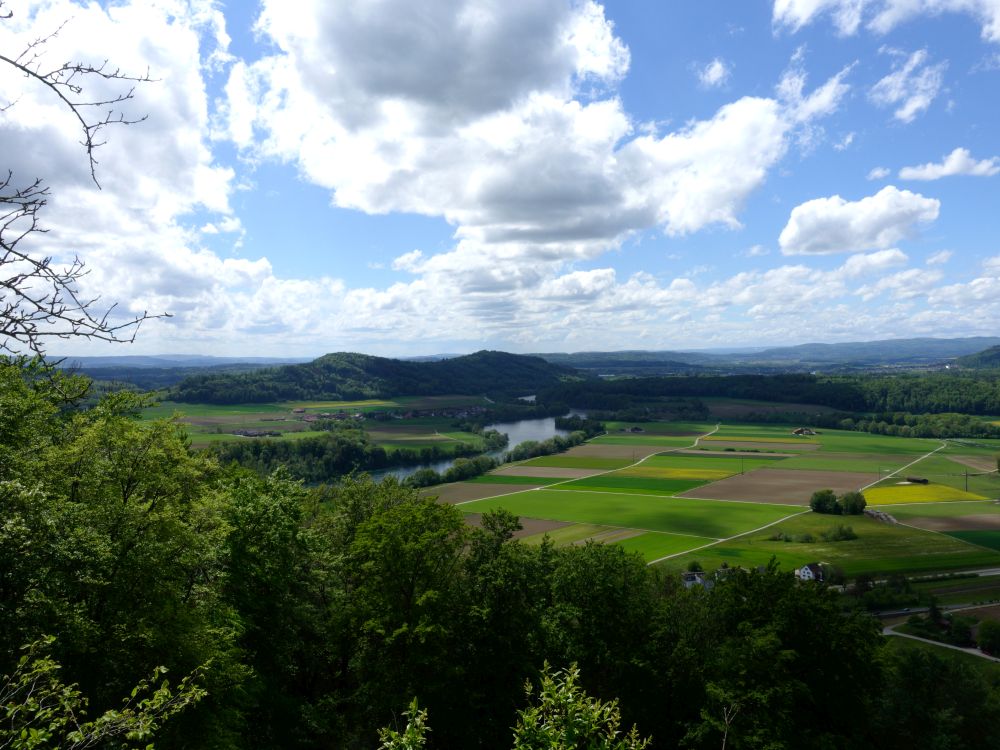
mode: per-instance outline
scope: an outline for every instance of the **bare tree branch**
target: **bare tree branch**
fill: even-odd
[[[81,297],[79,284],[89,271],[79,256],[67,264],[55,264],[51,257],[37,257],[22,247],[30,236],[46,232],[39,222],[39,214],[46,204],[49,192],[40,178],[21,188],[15,184],[13,172],[0,179],[0,353],[26,350],[43,356],[47,340],[76,338],[125,343],[133,342],[142,322],[169,314],[151,315],[147,311],[118,323],[114,317],[117,303],[98,313],[99,298]],[[149,74],[132,75],[110,67],[107,60],[97,65],[84,62],[68,62],[50,68],[44,65],[44,47],[64,29],[65,22],[54,31],[31,42],[18,55],[10,56],[0,49],[0,65],[7,65],[48,90],[73,114],[80,126],[92,180],[99,189],[95,150],[107,142],[100,139],[103,129],[113,125],[133,125],[145,120],[146,116],[130,118],[117,106],[134,98],[135,85],[153,81]],[[84,96],[86,82],[97,80],[123,82],[130,87],[107,97],[90,99]],[[0,0],[0,22],[10,19],[13,14]],[[16,100],[0,107],[1,113],[17,104]]]

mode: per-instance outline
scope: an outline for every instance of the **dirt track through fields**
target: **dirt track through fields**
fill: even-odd
[[[742,475],[736,475],[680,494],[681,497],[702,499],[738,500],[795,505],[808,505],[812,493],[821,489],[831,489],[839,494],[859,488],[873,477],[872,473],[802,470],[784,470],[761,468]]]

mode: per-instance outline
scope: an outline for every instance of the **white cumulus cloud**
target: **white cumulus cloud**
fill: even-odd
[[[862,251],[889,247],[913,233],[917,225],[935,220],[939,213],[940,201],[888,185],[874,195],[855,201],[847,201],[838,195],[811,200],[797,206],[792,210],[787,224],[780,234],[779,244],[784,255],[804,255]]]
[[[972,156],[969,150],[961,147],[955,149],[938,163],[932,162],[917,166],[905,167],[900,170],[899,175],[900,179],[913,180],[935,180],[943,177],[959,175],[976,176],[992,176],[1000,172],[1000,158],[994,157],[977,161]]]

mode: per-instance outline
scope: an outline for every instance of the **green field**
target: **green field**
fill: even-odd
[[[999,551],[1000,551],[1000,530],[964,530],[960,531],[950,531],[946,532],[948,535],[969,543]]]
[[[576,480],[560,485],[560,489],[571,490],[582,490],[606,492],[635,492],[645,494],[665,495],[669,496],[682,493],[705,483],[697,480],[669,479],[626,476],[621,476],[617,472],[613,474],[605,474]]]
[[[685,552],[697,546],[697,538],[688,536],[679,536],[667,533],[647,532],[638,536],[632,537],[616,542],[616,544],[631,552],[639,552],[647,560],[656,560],[671,555]],[[700,543],[709,544],[715,540],[706,538]]]
[[[481,512],[502,507],[519,516],[691,535],[697,537],[722,538],[757,528],[789,516],[800,509],[750,503],[729,503],[717,501],[580,491],[540,489],[509,496],[472,501],[461,505],[464,512]]]
[[[647,434],[614,434],[600,436],[589,442],[600,445],[648,445],[679,448],[691,446],[695,442],[695,437],[653,435]]]
[[[669,567],[680,569],[696,559],[707,569],[714,569],[724,563],[749,567],[767,564],[773,555],[786,571],[811,562],[825,562],[839,566],[849,578],[861,574],[913,573],[1000,565],[1000,553],[970,545],[945,535],[876,521],[865,517],[841,517],[807,513],[791,518],[763,531],[749,534],[718,545],[670,560]],[[838,524],[850,525],[858,536],[856,540],[835,542],[816,541],[811,543],[774,541],[770,538],[778,531],[793,537],[810,534],[818,541],[823,532]]]
[[[849,472],[871,472],[874,478],[900,468],[913,460],[912,456],[902,455],[897,456],[881,455],[870,455],[862,453],[839,453],[816,451],[816,452],[797,455],[771,464],[771,468],[793,470],[840,471]]]
[[[628,459],[592,457],[584,457],[561,455],[550,455],[531,459],[520,463],[519,465],[564,468],[570,468],[604,470],[611,470],[623,468],[635,462]]]
[[[653,455],[644,460],[640,466],[645,466],[686,470],[702,469],[712,471],[724,471],[730,475],[748,471],[765,466],[774,468],[782,464],[786,460],[779,457],[737,457],[713,455],[703,456],[698,455],[673,453]]]
[[[597,535],[614,530],[616,527],[603,526],[593,524],[575,523],[570,525],[527,537],[522,541],[528,544],[540,544],[546,537],[558,546],[580,543]]]

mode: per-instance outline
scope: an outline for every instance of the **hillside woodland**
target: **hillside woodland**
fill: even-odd
[[[249,373],[215,373],[192,376],[182,381],[171,393],[171,398],[180,402],[221,404],[252,403],[292,400],[353,400],[418,394],[427,396],[461,394],[525,395],[568,378],[580,378],[579,374],[571,368],[551,364],[540,358],[490,351],[481,351],[471,355],[430,362],[399,360],[352,353],[328,354],[309,363],[254,371]]]

